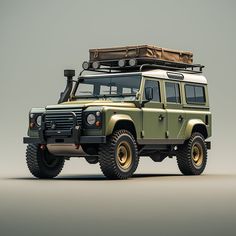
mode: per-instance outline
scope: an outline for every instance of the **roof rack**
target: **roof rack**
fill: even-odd
[[[161,69],[173,71],[183,71],[189,73],[202,73],[202,68],[203,70],[204,66],[200,64],[192,64],[176,62],[169,61],[156,59],[146,58],[130,58],[132,59],[110,60],[97,61],[89,62],[85,61],[82,66],[84,70],[89,71],[108,73],[134,72],[151,70],[156,69]]]

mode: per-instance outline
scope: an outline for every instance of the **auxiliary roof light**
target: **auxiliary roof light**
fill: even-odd
[[[98,69],[100,67],[100,63],[96,61],[95,60],[92,64],[92,66],[94,69]]]
[[[137,64],[137,60],[135,59],[130,59],[129,61],[129,65],[132,67],[136,66]]]
[[[121,67],[125,67],[126,61],[122,59],[118,61],[118,66]]]
[[[88,70],[90,66],[89,62],[85,61],[84,61],[82,65],[82,67],[84,70]]]

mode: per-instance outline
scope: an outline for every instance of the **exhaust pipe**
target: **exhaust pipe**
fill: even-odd
[[[64,76],[67,77],[67,82],[65,90],[60,94],[60,98],[58,102],[58,104],[61,103],[66,102],[68,100],[72,90],[73,84],[73,78],[75,75],[75,70],[64,70]]]

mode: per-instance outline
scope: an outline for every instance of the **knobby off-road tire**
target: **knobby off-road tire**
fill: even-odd
[[[64,165],[65,159],[62,157],[58,157],[53,155],[49,153],[47,149],[43,150],[42,150],[38,144],[30,144],[27,146],[26,155],[26,160],[28,168],[32,174],[33,175],[38,178],[47,179],[55,177],[60,173]]]
[[[109,138],[107,144],[100,145],[99,150],[99,159],[100,167],[104,175],[109,179],[126,179],[132,176],[137,168],[139,162],[139,158],[138,153],[136,141],[131,133],[125,130],[118,130],[113,133]]]
[[[186,141],[183,145],[179,146],[177,153],[177,163],[180,171],[185,175],[200,175],[204,170],[206,166],[207,160],[207,147],[205,141],[205,140],[202,134],[196,132],[191,135],[190,139]]]

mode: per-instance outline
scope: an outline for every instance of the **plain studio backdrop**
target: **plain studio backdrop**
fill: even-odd
[[[209,160],[206,173],[229,173],[235,172],[236,161],[235,154],[235,138],[236,130],[235,123],[236,81],[235,74],[236,38],[235,15],[236,6],[235,1],[158,1],[154,0],[138,1],[107,1],[103,0],[97,1],[7,1],[0,0],[0,104],[1,110],[0,127],[1,135],[0,139],[1,155],[0,174],[15,175],[21,174],[28,175],[28,171],[25,164],[25,147],[22,143],[22,137],[26,135],[28,123],[28,113],[31,107],[38,107],[56,103],[60,93],[64,88],[66,82],[62,71],[69,68],[74,69],[79,73],[83,61],[88,59],[88,52],[89,48],[147,44],[151,44],[174,49],[194,51],[194,63],[200,63],[206,66],[204,73],[208,80],[211,109],[213,116],[213,126],[212,149],[209,153]],[[137,172],[154,173],[178,173],[175,160],[166,160],[161,164],[154,163],[149,159],[142,159]],[[99,173],[99,166],[91,166],[83,160],[75,159],[67,163],[63,173]]]
[[[0,178],[0,236],[17,235],[139,235],[182,235],[235,235],[236,158],[235,153],[236,129],[235,125],[236,79],[235,71],[236,65],[236,1],[232,0],[219,1],[195,0],[164,1],[154,0],[137,1],[125,0],[101,0],[97,1],[63,0],[20,0],[0,0]],[[85,160],[77,158],[67,162],[59,178],[52,180],[36,180],[30,175],[25,162],[25,147],[21,139],[27,134],[29,110],[33,107],[40,107],[57,103],[60,92],[64,89],[66,81],[63,75],[63,69],[76,69],[77,75],[80,71],[82,62],[88,59],[88,48],[151,44],[168,48],[194,51],[194,62],[205,65],[204,74],[208,78],[210,100],[213,123],[212,150],[209,151],[209,161],[203,176],[191,177],[181,177],[175,158],[166,160],[161,163],[155,163],[149,158],[142,158],[135,177],[126,181],[106,181],[102,175],[98,165],[89,165]]]

